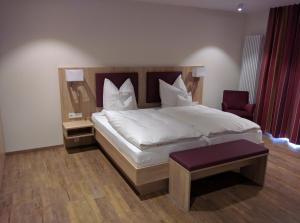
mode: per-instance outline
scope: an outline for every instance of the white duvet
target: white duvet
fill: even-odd
[[[159,112],[154,109],[138,109],[140,110],[118,111],[104,111],[105,115],[112,126],[115,130],[130,142],[136,146],[141,149],[145,149],[151,146],[155,146],[163,144],[170,143],[180,140],[196,138],[201,136],[201,132],[189,125],[166,114]]]
[[[155,146],[175,142],[181,140],[202,137],[208,137],[219,134],[238,133],[243,133],[251,130],[260,129],[258,125],[248,120],[239,117],[233,114],[199,105],[194,106],[171,107],[159,109],[144,109],[125,111],[104,111],[105,115],[112,126],[115,130],[130,142],[142,150]]]
[[[201,132],[205,136],[209,137],[214,135],[230,133],[241,133],[246,132],[252,130],[260,130],[260,126],[253,122],[230,113],[211,108],[201,105],[197,105],[193,106],[171,107],[160,109],[159,112],[170,116],[177,120],[179,120],[191,126]]]

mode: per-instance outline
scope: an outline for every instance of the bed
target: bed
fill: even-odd
[[[152,166],[164,164],[168,162],[169,154],[173,152],[199,147],[216,144],[232,141],[240,139],[245,139],[253,142],[258,144],[262,143],[262,134],[261,130],[252,130],[242,133],[230,133],[209,137],[200,137],[195,139],[185,140],[173,143],[165,144],[167,145],[154,146],[146,150],[142,150],[128,141],[114,129],[108,121],[103,112],[99,112],[92,115],[92,120],[96,129],[100,131],[106,135],[109,140],[114,144],[119,152],[137,169],[150,167]]]
[[[133,85],[139,108],[159,108],[160,102],[158,90],[158,79],[161,79],[170,84],[180,75],[181,75],[189,91],[191,91],[194,100],[201,104],[202,98],[203,78],[192,78],[192,67],[101,67],[99,68],[82,68],[84,71],[84,82],[71,85],[65,81],[65,70],[68,68],[60,68],[59,73],[62,113],[63,121],[72,121],[68,116],[70,112],[82,112],[84,119],[90,119],[94,122],[95,130],[95,138],[101,146],[102,151],[107,154],[107,156],[123,174],[140,195],[167,189],[169,176],[168,169],[168,157],[170,152],[186,149],[240,139],[247,139],[256,143],[261,143],[261,130],[253,130],[241,133],[230,133],[199,137],[187,140],[174,142],[161,145],[143,150],[126,139],[112,126],[102,112],[103,100],[103,82],[106,77],[118,87],[129,77]],[[80,94],[75,92],[80,90]],[[74,97],[79,94],[78,98]]]
[[[151,147],[147,149],[142,149],[130,142],[117,131],[109,122],[107,118],[102,112],[92,114],[92,120],[94,123],[96,131],[96,140],[101,144],[103,149],[111,158],[116,165],[130,181],[139,194],[146,194],[160,190],[167,189],[169,173],[168,172],[168,159],[171,152],[179,151],[209,145],[222,143],[240,139],[246,139],[255,143],[260,144],[262,143],[262,132],[258,129],[254,129],[241,133],[233,133],[219,134],[208,137],[204,136],[187,140],[181,140],[166,144]]]

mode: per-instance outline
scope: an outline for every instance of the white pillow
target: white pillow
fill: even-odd
[[[188,92],[184,82],[181,75],[180,76],[179,75],[173,84],[173,86],[181,90],[187,94],[188,94]]]
[[[182,95],[177,95],[177,106],[190,106],[195,104],[193,103],[191,93],[188,93],[190,94],[186,97],[180,96]]]
[[[125,110],[132,110],[137,109],[137,104],[135,95],[134,88],[129,78],[125,81],[119,89],[108,79],[105,78],[104,82],[103,93],[103,108],[106,110],[112,110],[116,111]]]
[[[170,85],[165,82],[161,80],[159,80],[159,85],[162,108],[163,107],[179,106],[177,102],[178,100],[177,96],[180,95],[184,98],[186,98],[192,94],[188,93],[187,89],[181,75],[177,77],[177,78],[173,84],[174,85]]]
[[[168,107],[177,106],[177,96],[180,95],[183,97],[187,97],[188,93],[182,90],[171,85],[160,79],[159,80],[159,88],[161,101],[162,107]]]

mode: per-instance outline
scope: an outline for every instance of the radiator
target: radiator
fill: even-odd
[[[263,35],[252,35],[250,36],[246,36],[245,38],[243,50],[242,61],[241,72],[239,86],[239,90],[248,91],[249,91],[249,99],[250,103],[255,103],[256,91],[257,82],[260,65],[260,61],[263,42]]]

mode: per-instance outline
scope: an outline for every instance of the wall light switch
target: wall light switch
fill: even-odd
[[[82,116],[82,113],[76,113],[73,112],[69,113],[68,117],[69,115],[69,119],[75,119],[82,118],[83,114]]]

